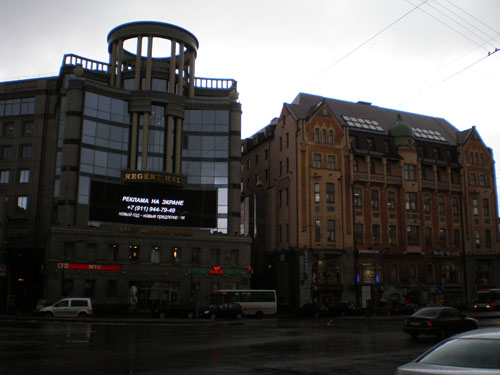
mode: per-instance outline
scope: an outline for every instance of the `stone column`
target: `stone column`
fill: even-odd
[[[118,69],[115,83],[114,87],[120,87],[121,83],[121,75],[123,60],[123,40],[120,40],[118,44],[117,55],[117,69]]]
[[[110,86],[114,86],[115,85],[116,71],[116,51],[117,47],[116,43],[112,43],[112,49],[110,57],[109,69],[110,77]]]
[[[142,149],[142,165],[141,170],[147,170],[147,166],[148,144],[149,122],[150,114],[146,112],[145,111],[144,116],[143,132]]]
[[[190,98],[194,97],[195,81],[195,52],[191,51],[189,55],[189,90],[188,94],[189,98]]]
[[[176,41],[172,39],[171,44],[171,51],[170,64],[169,85],[168,92],[172,94],[175,94],[175,80],[176,60]]]
[[[182,119],[177,117],[176,122],[176,128],[174,151],[175,149],[175,167],[174,171],[176,174],[180,174],[181,170],[181,151],[182,147],[181,143],[182,129]]]
[[[138,143],[137,134],[139,118],[139,117],[137,112],[133,112],[135,113],[132,113],[132,124],[130,138],[130,160],[129,169],[132,170],[136,170],[137,166],[137,141]]]
[[[165,149],[166,156],[165,154],[166,165],[165,172],[170,173],[172,173],[172,156],[173,152],[172,147],[173,142],[172,141],[173,136],[172,136],[174,125],[174,119],[172,115],[169,115],[167,121],[167,135]]]
[[[136,90],[140,90],[141,78],[141,72],[142,52],[142,36],[137,37],[137,48],[136,57],[135,72],[135,76],[134,89]]]
[[[146,72],[145,79],[146,81],[145,86],[145,90],[151,90],[151,85],[152,65],[152,56],[153,42],[153,38],[150,34],[150,36],[148,36],[148,52],[146,66]]]
[[[184,63],[184,42],[179,45],[180,47],[178,70],[179,72],[177,79],[178,77],[177,84],[177,95],[183,96],[183,83]]]

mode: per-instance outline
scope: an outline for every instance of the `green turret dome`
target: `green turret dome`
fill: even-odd
[[[396,146],[408,145],[408,138],[414,139],[414,135],[412,129],[407,123],[403,121],[400,114],[398,114],[398,119],[391,128],[389,132],[391,136],[395,137],[395,142]]]

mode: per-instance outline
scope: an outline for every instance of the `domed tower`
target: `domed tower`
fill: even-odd
[[[389,132],[394,139],[396,147],[407,147],[410,149],[414,149],[415,147],[414,135],[412,129],[407,123],[403,121],[401,116],[402,115],[398,114],[398,119],[391,128]]]
[[[193,97],[195,92],[195,61],[199,44],[195,36],[183,28],[171,24],[156,22],[132,22],[117,27],[108,34],[108,49],[110,57],[109,72],[111,86],[131,91],[130,104],[131,125],[130,157],[129,170],[146,170],[148,162],[147,146],[151,135],[149,129],[154,121],[153,97],[145,92],[162,92],[167,94],[161,99],[168,101],[164,115],[167,121],[167,128],[165,172],[181,174],[181,151],[182,119],[184,115],[186,100]]]

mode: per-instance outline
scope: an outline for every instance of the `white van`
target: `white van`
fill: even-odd
[[[66,316],[79,317],[83,318],[92,316],[93,311],[91,298],[65,298],[49,306],[44,307],[39,310],[39,314],[51,317],[56,316]]]

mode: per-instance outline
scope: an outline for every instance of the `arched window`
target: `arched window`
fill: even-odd
[[[414,264],[409,264],[408,269],[408,278],[410,282],[411,283],[415,283],[418,281],[417,266]]]

